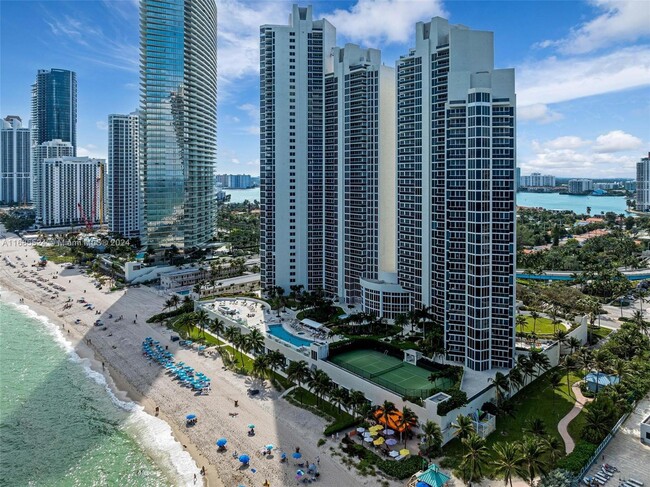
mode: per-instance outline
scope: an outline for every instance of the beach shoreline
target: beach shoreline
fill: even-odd
[[[0,257],[8,256],[17,267],[12,269],[0,258],[0,286],[4,289],[2,299],[7,301],[10,293],[14,303],[20,298],[35,312],[46,317],[60,328],[79,356],[89,360],[93,369],[104,375],[114,394],[121,400],[134,402],[152,417],[159,406],[158,418],[168,424],[176,440],[192,458],[198,469],[205,467],[204,485],[215,487],[245,485],[249,487],[263,484],[267,479],[272,487],[296,485],[296,462],[280,462],[280,452],[291,454],[297,446],[304,455],[303,461],[319,459],[320,485],[376,485],[377,478],[359,476],[355,469],[345,465],[329,453],[330,447],[337,447],[338,442],[328,438],[324,446],[317,444],[327,423],[324,419],[279,398],[280,393],[256,379],[227,370],[217,355],[204,356],[170,341],[171,331],[158,324],[146,324],[145,320],[162,309],[166,297],[146,286],[111,292],[97,289],[93,284],[92,276],[49,262],[44,270],[36,271],[32,266],[39,258],[36,250],[28,246],[4,246],[0,239]],[[141,345],[144,338],[149,336],[169,348],[177,361],[183,361],[212,378],[212,392],[207,396],[196,396],[190,390],[183,388],[159,366],[143,357]],[[66,288],[51,300],[52,292],[43,292],[45,280]],[[228,439],[228,453],[217,452],[215,441],[222,436]],[[196,413],[199,419],[198,426],[190,428],[185,425],[185,414]],[[102,312],[97,315],[76,302],[82,297]],[[250,466],[241,466],[235,453],[247,453],[251,458]],[[276,446],[270,455],[260,455],[260,447],[270,443]],[[250,422],[257,424],[255,437],[246,436],[247,426]],[[254,399],[247,395],[247,390],[253,386],[262,390]],[[17,278],[20,274],[44,278],[39,281]],[[92,322],[100,317],[107,327],[93,327]],[[404,483],[388,480],[387,485],[394,487]],[[66,299],[72,299],[70,308],[65,309]]]

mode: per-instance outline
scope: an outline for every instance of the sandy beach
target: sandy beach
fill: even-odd
[[[197,351],[179,347],[170,341],[171,332],[165,326],[145,324],[146,319],[162,310],[165,298],[146,286],[113,292],[96,289],[91,276],[50,263],[41,272],[32,267],[38,258],[38,253],[11,234],[6,234],[7,239],[0,240],[0,258],[7,257],[17,266],[13,269],[0,259],[0,287],[4,288],[2,300],[16,302],[20,297],[33,310],[60,325],[80,356],[92,359],[95,370],[104,373],[118,396],[140,403],[150,415],[159,407],[159,417],[170,425],[177,439],[193,457],[198,467],[206,466],[205,486],[262,486],[267,480],[272,487],[299,485],[296,479],[297,461],[290,458],[297,447],[303,455],[300,462],[318,463],[320,475],[317,484],[327,486],[378,485],[378,478],[362,478],[329,454],[330,447],[337,447],[335,442],[328,438],[324,445],[316,447],[326,424],[325,420],[287,402],[268,384],[224,369],[221,358],[199,355]],[[206,396],[197,396],[190,390],[182,387],[158,365],[150,363],[141,353],[141,345],[145,337],[151,337],[170,349],[176,361],[182,361],[212,378],[212,392]],[[31,279],[39,277],[66,288],[56,297],[44,291],[42,286],[51,287],[46,283],[37,284],[18,277],[20,273]],[[233,454],[249,454],[251,460],[249,466],[243,468]],[[228,439],[227,452],[218,452],[215,443],[220,436]],[[198,415],[198,425],[186,427],[185,416],[190,413]],[[253,385],[262,390],[258,396],[249,397],[246,390]],[[258,452],[268,443],[276,446],[269,456]],[[88,310],[76,301],[82,297],[96,309]],[[248,436],[248,424],[255,424],[255,436]],[[96,319],[102,319],[107,329],[93,326]],[[289,462],[280,463],[281,452],[288,454]],[[72,307],[64,309],[67,299],[72,298]],[[403,482],[389,482],[391,486],[403,485]]]

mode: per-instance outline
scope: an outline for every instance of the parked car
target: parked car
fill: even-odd
[[[172,335],[170,339],[172,342],[176,342],[180,340],[180,337],[177,335]]]

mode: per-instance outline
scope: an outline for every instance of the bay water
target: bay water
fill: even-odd
[[[145,413],[139,405],[118,399],[107,384],[103,375],[91,369],[88,360],[79,357],[58,327],[25,306],[0,301],[0,486],[161,486],[194,485],[194,474],[198,472],[196,465],[189,455],[171,435],[171,430],[166,423]]]

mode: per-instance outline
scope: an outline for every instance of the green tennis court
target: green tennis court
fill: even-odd
[[[350,371],[397,393],[404,396],[428,397],[430,392],[433,388],[446,389],[452,386],[453,382],[449,379],[438,379],[433,383],[429,381],[430,371],[404,362],[399,359],[374,350],[363,349],[344,352],[329,359],[334,363],[345,369]]]

